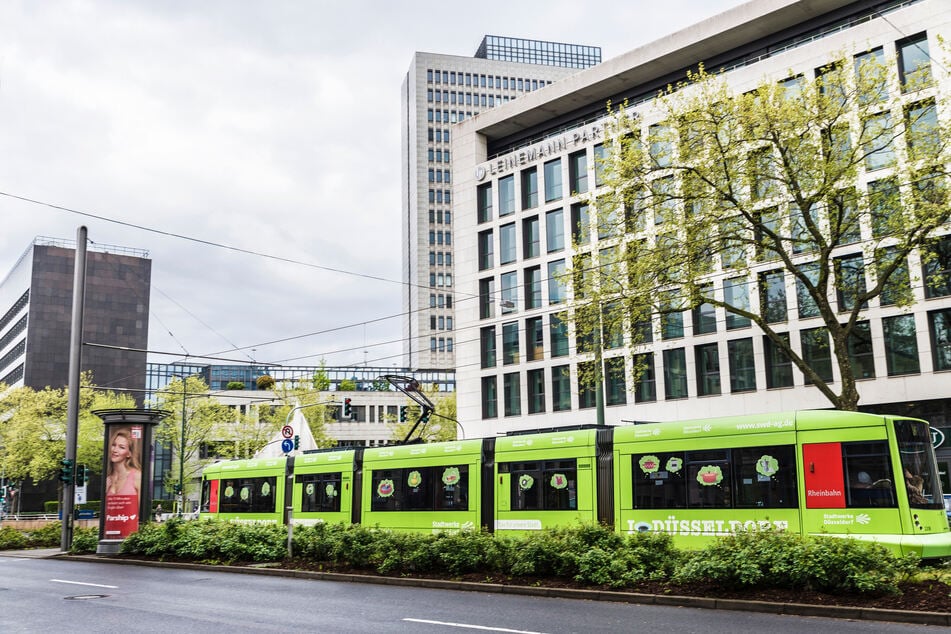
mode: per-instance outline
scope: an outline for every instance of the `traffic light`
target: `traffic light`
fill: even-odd
[[[407,418],[407,407],[405,406],[400,406],[399,409],[399,421],[402,422],[406,422]]]
[[[81,486],[85,485],[88,481],[88,474],[86,465],[82,464],[76,465],[75,476],[75,486]]]
[[[293,439],[293,447],[295,450],[299,449],[300,441],[300,437],[299,435],[295,435]]]
[[[352,414],[351,398],[344,398],[344,407],[343,414],[344,418],[350,418]]]
[[[73,462],[71,459],[63,458],[60,463],[61,464],[59,478],[60,481],[67,485],[72,484],[74,475],[73,466]]]

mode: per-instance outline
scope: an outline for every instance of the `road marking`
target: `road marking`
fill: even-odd
[[[445,622],[432,620],[408,618],[404,618],[403,621],[451,627],[464,628],[513,634],[544,634],[540,632],[485,626],[461,623]]]
[[[52,579],[49,581],[54,582],[78,585],[98,587],[105,588],[113,589],[117,589],[118,586],[82,582],[63,580],[56,579]]]

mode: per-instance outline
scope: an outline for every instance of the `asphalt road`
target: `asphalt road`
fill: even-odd
[[[746,632],[797,633],[804,632],[936,632],[935,627],[751,613],[492,594],[237,574],[226,572],[173,569],[83,561],[0,557],[0,632],[173,632],[326,632],[331,633],[440,632],[568,633],[573,632],[667,632],[709,634]]]

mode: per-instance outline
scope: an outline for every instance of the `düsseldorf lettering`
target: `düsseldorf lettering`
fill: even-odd
[[[776,530],[783,531],[788,528],[788,521],[782,520],[733,520],[725,519],[695,520],[680,519],[672,515],[665,519],[639,522],[632,519],[627,521],[629,534],[649,531],[662,532],[672,535],[695,536],[714,536],[727,535],[742,531],[757,531]]]

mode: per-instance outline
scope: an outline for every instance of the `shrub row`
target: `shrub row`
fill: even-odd
[[[318,525],[294,528],[293,551],[296,559],[311,566],[365,570],[388,575],[447,574],[458,576],[472,573],[534,579],[555,578],[614,588],[631,588],[646,580],[675,584],[707,583],[730,589],[767,588],[811,589],[831,593],[898,593],[898,585],[917,571],[917,556],[897,557],[880,545],[845,538],[809,538],[786,532],[751,532],[720,538],[702,551],[686,552],[673,547],[670,537],[661,533],[642,533],[625,536],[595,525],[552,529],[517,537],[475,532],[424,534],[392,532],[358,525]],[[286,560],[286,529],[273,525],[247,525],[218,522],[190,522],[174,519],[164,523],[146,525],[123,542],[123,553],[161,559],[191,560],[209,563],[276,562]]]
[[[59,546],[61,542],[62,530],[60,521],[46,523],[43,527],[30,531],[22,531],[6,525],[0,529],[0,550],[52,547]]]

